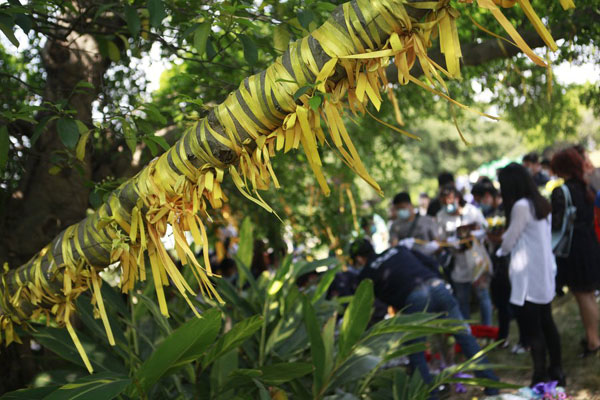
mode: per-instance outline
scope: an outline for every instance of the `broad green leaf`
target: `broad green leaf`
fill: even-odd
[[[28,389],[21,389],[14,391],[6,393],[0,397],[0,400],[21,400],[42,399],[46,396],[57,390],[61,386],[57,385],[48,386]]]
[[[386,354],[384,359],[387,361],[397,358],[406,356],[423,351],[425,350],[426,346],[424,341],[414,343],[410,344],[402,345],[399,350]]]
[[[3,124],[0,128],[0,172],[3,171],[6,167],[8,160],[9,147],[10,141],[7,126]]]
[[[110,59],[114,62],[118,62],[120,59],[120,52],[116,44],[112,41],[107,41],[107,45],[108,55]]]
[[[241,225],[239,237],[239,245],[237,254],[236,254],[242,264],[247,267],[251,265],[253,256],[254,235],[253,235],[254,227],[250,218],[251,217],[246,216],[243,220]],[[238,268],[239,274],[238,287],[242,287],[247,279],[246,274],[242,273],[240,268]]]
[[[31,30],[33,26],[33,22],[30,16],[25,14],[16,14],[14,19],[16,24],[21,27],[22,30],[27,34]]]
[[[206,313],[199,318],[193,318],[182,325],[164,340],[141,366],[136,375],[138,381],[141,388],[145,392],[150,388],[170,369],[192,361],[200,356],[215,339],[220,329],[221,323],[221,316],[219,311],[215,309]]]
[[[256,315],[243,320],[235,324],[230,331],[221,336],[217,342],[210,348],[203,360],[203,367],[205,368],[215,360],[231,350],[239,346],[261,328],[263,319],[260,315]]]
[[[37,141],[43,132],[48,122],[49,122],[57,118],[59,118],[55,116],[46,116],[41,119],[37,124],[34,130],[33,134],[31,138],[31,145],[33,146]]]
[[[306,375],[312,372],[313,368],[312,364],[303,362],[294,362],[290,363],[280,363],[263,366],[260,370],[263,374],[257,379],[269,385],[280,385],[284,383]]]
[[[272,400],[268,390],[265,387],[261,382],[256,379],[253,379],[254,383],[255,383],[259,390],[259,400]]]
[[[19,47],[19,42],[15,36],[14,33],[10,27],[3,24],[0,24],[0,29],[15,47]]]
[[[295,93],[293,97],[296,102],[301,96],[305,94],[310,90],[312,89],[312,86],[307,85],[307,86],[300,87]]]
[[[31,333],[34,339],[43,346],[52,351],[62,358],[82,367],[84,366],[83,362],[70,337],[66,329],[62,329],[49,327],[36,327],[36,330]],[[124,364],[112,354],[104,344],[90,338],[82,332],[77,331],[78,337],[94,369],[100,371],[125,372]]]
[[[371,316],[372,307],[374,302],[373,285],[372,280],[363,280],[358,287],[349,305],[344,314],[339,339],[339,350],[340,360],[349,354],[352,347],[360,338],[367,326]]]
[[[116,375],[112,373],[98,373],[80,379],[72,383],[66,384],[62,386],[43,399],[46,400],[109,400],[113,399],[122,393],[131,383],[131,379],[126,376]]]
[[[325,349],[323,339],[320,332],[319,325],[314,309],[307,297],[303,296],[303,305],[304,321],[308,334],[311,347],[312,362],[315,370],[314,373],[314,377],[313,394],[317,394],[323,385],[325,372]]]
[[[136,9],[129,5],[124,5],[124,15],[129,31],[133,37],[136,37],[140,31],[141,27],[141,21],[138,14]]]
[[[217,53],[215,48],[209,36],[206,46],[206,51],[207,59],[210,60],[211,60],[215,57]]]
[[[210,381],[211,398],[226,399],[233,398],[233,394],[231,390],[229,377],[239,370],[239,357],[237,349],[234,349],[222,355],[211,364]]]
[[[211,22],[204,22],[198,26],[194,33],[193,42],[194,48],[198,51],[198,55],[201,56],[205,53],[206,49],[207,40],[211,29]]]
[[[326,272],[324,276],[320,280],[314,293],[311,301],[314,304],[326,293],[334,279],[336,274],[339,270],[339,268],[333,268]]]
[[[309,99],[309,106],[310,106],[312,110],[317,111],[319,107],[321,104],[322,100],[321,96],[317,95],[312,95],[314,96]]]
[[[95,86],[91,83],[84,80],[80,80],[76,85],[76,88],[84,88],[95,89]]]
[[[308,30],[309,28],[310,23],[313,22],[316,16],[315,15],[310,9],[305,9],[297,13],[297,17],[300,24],[304,29]]]
[[[144,137],[142,140],[147,146],[150,150],[152,156],[154,157],[158,155],[158,149],[156,143],[149,137]]]
[[[57,129],[61,140],[64,145],[69,148],[74,149],[78,142],[80,134],[77,124],[74,119],[70,118],[60,118],[57,122]]]
[[[337,313],[331,316],[323,328],[322,334],[324,346],[325,354],[324,369],[325,375],[330,374],[333,369],[334,363],[334,338],[335,330],[337,319]]]
[[[158,28],[161,24],[162,20],[166,17],[166,14],[163,1],[161,0],[148,0],[148,8],[150,23],[153,27]]]
[[[159,109],[155,105],[148,103],[147,103],[143,105],[143,108],[147,115],[149,120],[160,123],[160,124],[164,125],[167,123],[167,119],[163,116]]]
[[[290,38],[290,34],[286,28],[282,24],[275,27],[273,34],[273,40],[274,48],[278,51],[284,53],[287,49],[289,44]]]
[[[160,136],[149,136],[148,138],[159,145],[163,150],[168,151],[170,147],[164,138]]]
[[[256,64],[258,60],[258,50],[255,43],[249,36],[240,33],[239,37],[243,45],[244,57],[248,64],[252,66]]]
[[[87,142],[89,136],[92,131],[90,130],[88,131],[82,135],[76,147],[76,157],[81,161],[83,161],[85,157],[85,150]]]
[[[309,262],[304,261],[300,261],[296,262],[293,266],[293,274],[295,277],[299,277],[303,275],[311,272],[322,266],[328,266],[330,269],[334,264],[339,264],[339,260],[335,257],[330,257],[328,258],[322,259]]]
[[[135,131],[128,123],[124,122],[122,126],[123,132],[125,139],[127,145],[131,152],[134,153],[136,149],[137,144],[137,140]]]

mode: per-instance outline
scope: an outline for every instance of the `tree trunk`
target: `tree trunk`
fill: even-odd
[[[8,202],[8,210],[0,239],[0,265],[7,261],[12,267],[22,264],[68,226],[84,218],[88,204],[89,189],[83,183],[90,179],[91,157],[86,155],[80,169],[64,168],[57,175],[49,174],[55,153],[65,149],[53,122],[39,138],[26,162],[25,173],[19,188]],[[97,42],[91,35],[71,32],[65,40],[49,39],[42,51],[42,60],[47,76],[44,100],[53,103],[68,100],[69,106],[76,110],[75,118],[91,127],[92,121],[92,103],[97,97],[103,76],[109,65],[109,61],[100,55]],[[27,341],[26,343],[2,351],[0,358],[0,376],[4,377],[0,382],[0,393],[23,387],[38,372]],[[78,89],[78,93],[73,92],[79,81],[91,83],[96,89]]]

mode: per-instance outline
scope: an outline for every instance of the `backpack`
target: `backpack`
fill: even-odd
[[[552,232],[552,249],[555,256],[560,257],[568,257],[571,249],[571,245],[577,208],[573,205],[569,189],[564,183],[561,187],[565,200],[565,207],[561,229],[559,232]]]

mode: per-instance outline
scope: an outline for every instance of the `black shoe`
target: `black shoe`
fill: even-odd
[[[590,356],[596,355],[596,354],[600,353],[600,346],[599,346],[594,349],[590,349],[586,346],[585,346],[583,351],[584,352],[579,355],[579,358],[586,358]]]
[[[566,385],[566,376],[564,372],[560,366],[558,367],[550,367],[548,371],[548,375],[551,381],[558,381],[557,385],[563,387],[567,386]]]
[[[534,373],[534,375],[532,377],[530,387],[533,387],[539,383],[543,383],[548,381],[548,378],[546,374],[540,373]]]

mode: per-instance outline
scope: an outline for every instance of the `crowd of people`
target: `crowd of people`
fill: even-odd
[[[536,153],[527,154],[520,163],[511,163],[498,170],[495,182],[487,177],[480,178],[469,191],[457,190],[452,173],[441,173],[438,178],[439,190],[433,199],[422,193],[416,205],[408,192],[398,193],[391,201],[388,224],[390,248],[378,255],[367,235],[352,244],[349,252],[359,281],[366,278],[373,279],[376,297],[382,302],[406,313],[426,311],[445,313],[450,319],[472,321],[472,294],[477,298],[481,326],[494,326],[494,309],[497,316],[497,338],[505,348],[510,347],[508,340],[510,321],[515,317],[519,331],[519,341],[512,346],[513,352],[529,351],[533,360],[532,386],[540,382],[556,381],[563,387],[566,383],[566,374],[563,368],[560,336],[552,315],[552,302],[556,295],[564,295],[566,286],[576,299],[585,335],[581,340],[580,358],[600,354],[598,290],[600,286],[600,171],[593,167],[584,149],[579,145],[557,151],[550,160],[541,160]],[[479,346],[464,324],[466,329],[455,337],[466,357],[479,352]],[[422,352],[410,356],[411,364],[427,383],[433,381]],[[481,370],[477,375],[490,379],[497,379],[491,370]],[[486,392],[492,395],[496,389],[488,388]]]

